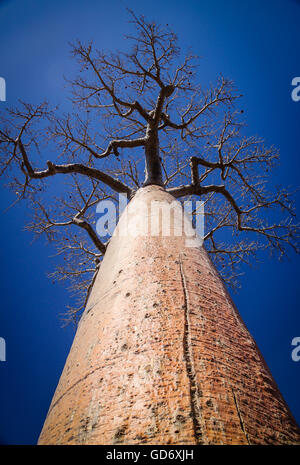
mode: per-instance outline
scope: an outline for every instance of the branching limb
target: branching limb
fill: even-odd
[[[78,163],[69,164],[61,165],[57,165],[51,162],[52,161],[47,161],[48,169],[40,171],[34,170],[29,161],[27,154],[21,141],[19,139],[18,144],[23,158],[23,162],[29,176],[34,179],[41,179],[58,174],[77,173],[102,182],[117,192],[124,193],[131,195],[133,194],[132,190],[127,186],[120,181],[101,171]]]
[[[79,42],[73,46],[73,55],[79,57],[81,61],[85,66],[89,65],[99,80],[101,84],[102,88],[110,97],[112,102],[123,107],[125,107],[132,111],[136,111],[148,122],[150,118],[148,113],[136,99],[134,102],[129,102],[124,100],[117,96],[115,90],[114,85],[109,85],[104,78],[101,72],[101,68],[99,69],[95,61],[91,56],[92,47],[90,43],[86,48],[83,44]]]
[[[182,54],[177,44],[177,36],[167,27],[150,22],[130,11],[132,22],[137,32],[128,38],[132,45],[130,51],[114,53],[99,51],[91,44],[76,43],[71,50],[79,63],[78,75],[67,83],[71,86],[73,109],[65,116],[57,108],[50,111],[45,103],[35,106],[21,102],[20,108],[7,110],[8,117],[1,118],[0,139],[0,174],[8,178],[18,203],[21,199],[31,204],[35,217],[29,228],[39,235],[43,233],[57,248],[57,258],[60,262],[55,276],[62,280],[71,279],[72,289],[80,294],[79,304],[73,315],[85,306],[99,263],[106,249],[106,237],[100,239],[96,233],[95,206],[100,200],[111,199],[115,204],[117,193],[126,193],[131,199],[140,186],[160,185],[176,198],[205,201],[205,245],[221,272],[228,268],[230,277],[236,273],[239,264],[250,263],[257,252],[264,248],[277,251],[282,257],[290,247],[298,251],[298,227],[288,192],[282,188],[268,187],[269,170],[275,167],[279,159],[279,152],[273,147],[266,147],[260,138],[247,135],[241,120],[242,111],[236,108],[238,96],[232,82],[221,76],[214,86],[204,87],[198,83],[196,56]],[[55,201],[49,201],[49,191],[55,194]],[[45,163],[45,170],[35,167]],[[69,174],[64,177],[55,174]]]

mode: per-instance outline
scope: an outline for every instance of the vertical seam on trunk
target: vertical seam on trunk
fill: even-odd
[[[181,256],[179,258],[180,272],[184,296],[184,324],[183,347],[183,351],[184,357],[186,364],[186,368],[187,374],[189,381],[190,392],[191,414],[193,423],[194,433],[195,439],[197,444],[204,444],[203,439],[203,435],[201,423],[201,413],[200,408],[198,403],[199,395],[194,364],[191,340],[190,325],[190,321],[187,289],[185,277],[183,271]]]
[[[249,445],[251,445],[251,443],[249,439],[248,435],[245,429],[245,427],[240,410],[238,404],[235,393],[233,388],[231,387],[233,397],[235,405],[239,419],[241,427],[242,430],[244,434]]]

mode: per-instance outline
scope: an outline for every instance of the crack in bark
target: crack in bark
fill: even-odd
[[[84,380],[97,371],[103,368],[104,367],[100,366],[98,367],[97,367],[93,370],[89,372],[85,375],[79,379],[66,389],[66,391],[61,394],[55,402],[51,405],[50,406],[47,416],[48,416],[53,409],[68,392],[69,392],[77,385],[82,381]]]
[[[88,308],[86,308],[84,315],[86,315],[99,303],[101,299],[97,301],[92,305]]]
[[[184,314],[185,320],[184,325],[183,348],[184,357],[186,364],[186,368],[188,379],[189,379],[190,389],[191,414],[193,422],[194,433],[195,439],[197,444],[204,444],[202,427],[201,422],[201,412],[198,401],[200,395],[197,383],[193,357],[191,340],[190,327],[190,323],[188,299],[188,295],[185,276],[183,270],[181,256],[179,258],[180,272],[184,296]]]
[[[238,404],[235,393],[232,387],[231,388],[233,397],[235,405],[239,419],[241,427],[242,430],[246,438],[248,444],[251,445],[251,443],[249,439],[249,437],[245,429],[245,427],[240,410]]]

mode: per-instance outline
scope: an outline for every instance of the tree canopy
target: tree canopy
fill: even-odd
[[[220,75],[215,84],[205,87],[199,84],[198,61],[197,56],[181,53],[176,34],[168,26],[150,22],[130,11],[130,17],[136,33],[125,38],[127,51],[109,52],[98,50],[92,42],[85,44],[78,41],[71,45],[72,54],[77,63],[78,75],[66,81],[71,92],[73,112],[62,115],[59,108],[46,102],[37,105],[21,102],[17,108],[9,108],[1,114],[0,140],[1,174],[6,177],[16,196],[16,202],[26,200],[33,211],[32,221],[27,227],[37,235],[43,234],[57,247],[57,254],[62,257],[52,278],[71,279],[71,289],[78,295],[78,305],[69,309],[71,316],[79,315],[84,306],[96,272],[106,249],[107,243],[97,235],[95,228],[95,206],[101,199],[117,200],[117,193],[126,193],[130,199],[140,187],[153,184],[162,186],[177,199],[196,198],[205,201],[205,246],[225,280],[234,285],[240,263],[251,262],[259,250],[266,249],[283,257],[290,249],[297,251],[298,227],[290,195],[286,188],[272,186],[270,182],[270,170],[279,163],[279,151],[273,146],[267,147],[261,138],[245,135],[241,98],[232,82]],[[45,154],[54,153],[51,162],[45,159]],[[67,175],[62,182],[60,174]]]

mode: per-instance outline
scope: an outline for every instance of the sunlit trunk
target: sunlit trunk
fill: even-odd
[[[122,216],[114,236],[111,240],[80,323],[39,439],[39,444],[277,444],[299,442],[299,431],[253,339],[242,321],[208,255],[203,247],[193,247],[184,235],[178,233],[181,226],[180,208],[176,208],[170,235],[151,235],[151,227],[145,236],[135,237],[126,233],[126,212]],[[139,190],[131,202],[130,218],[140,222],[147,217],[152,220],[151,209],[144,206],[159,200],[167,205],[174,199],[159,186],[149,186]]]

